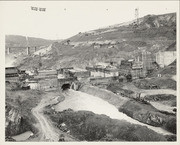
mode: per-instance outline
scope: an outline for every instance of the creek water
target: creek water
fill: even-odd
[[[161,134],[166,135],[171,135],[173,134],[159,127],[156,127],[145,124],[138,121],[130,117],[123,113],[118,111],[118,109],[114,106],[110,104],[102,99],[95,96],[90,95],[79,91],[75,91],[70,89],[63,93],[64,97],[65,95],[65,100],[54,106],[55,110],[57,111],[61,111],[65,110],[69,108],[73,109],[75,111],[83,110],[86,111],[91,111],[96,114],[103,114],[108,116],[113,119],[124,120],[131,123],[132,124],[137,124],[143,126],[145,126],[154,131]]]
[[[29,137],[33,135],[34,134],[30,131],[26,131],[28,132],[25,132],[21,134],[14,136],[11,137],[17,141],[24,141],[28,139]]]

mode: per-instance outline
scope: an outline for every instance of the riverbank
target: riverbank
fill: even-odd
[[[161,127],[167,130],[172,132],[172,133],[176,134],[176,118],[175,114],[168,113],[160,111],[154,107],[149,103],[143,102],[130,98],[123,97],[119,95],[117,95],[109,91],[92,86],[91,86],[86,85],[82,87],[80,91],[85,92],[88,94],[93,95],[97,97],[101,98],[106,101],[115,106],[119,111],[124,113],[130,117],[141,122],[152,126]],[[172,124],[168,123],[171,122]],[[171,130],[168,129],[171,128]]]
[[[111,118],[105,115],[101,114],[101,115],[93,113],[94,112],[88,111],[74,111],[70,109],[59,112],[55,111],[55,110],[50,109],[45,111],[51,119],[55,125],[59,126],[62,124],[66,125],[66,129],[69,130],[70,135],[74,136],[75,137],[81,141],[167,141],[168,139],[164,136],[153,131],[144,126],[139,125],[135,124],[132,124],[124,120],[111,119]]]

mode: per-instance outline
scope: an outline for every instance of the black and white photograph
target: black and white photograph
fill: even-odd
[[[179,54],[179,1],[0,1],[0,32],[3,36],[0,43],[1,48],[2,64],[2,69],[1,73],[2,81],[1,96],[1,120],[3,139],[4,143],[21,142],[100,142],[110,142],[114,143],[135,142],[152,142],[177,143],[178,139],[178,105]]]

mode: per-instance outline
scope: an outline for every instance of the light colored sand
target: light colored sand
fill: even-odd
[[[104,114],[108,116],[113,119],[125,120],[133,124],[138,124],[144,126],[146,126],[151,129],[159,133],[164,134],[172,134],[167,131],[166,131],[159,127],[155,127],[145,124],[142,123],[129,117],[125,114],[121,112],[119,112],[117,108],[114,106],[105,101],[100,98],[93,96],[82,92],[71,90],[69,90],[64,93],[65,99],[65,100],[54,106],[55,110],[57,111],[61,111],[65,110],[69,108],[73,109],[75,111],[83,110],[86,111],[91,111],[95,113],[96,114]]]

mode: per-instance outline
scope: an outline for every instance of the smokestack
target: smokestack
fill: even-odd
[[[27,47],[27,55],[31,54],[30,53],[30,47]]]
[[[7,53],[9,56],[10,52],[10,47],[8,47],[7,49]]]

